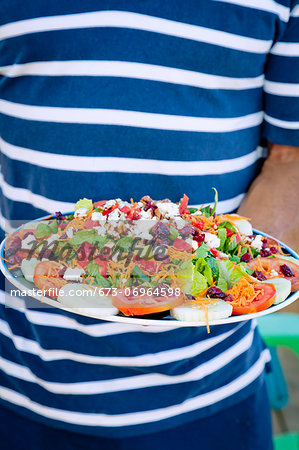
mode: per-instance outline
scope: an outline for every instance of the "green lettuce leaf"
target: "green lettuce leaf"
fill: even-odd
[[[84,199],[80,199],[75,205],[75,211],[76,211],[81,208],[86,208],[88,211],[92,209],[93,205],[93,204],[92,200],[85,198]]]
[[[208,285],[207,280],[204,275],[203,275],[197,271],[194,271],[193,275],[192,286],[191,294],[195,297],[201,292],[205,289],[206,289]]]
[[[53,234],[53,233],[50,226],[46,224],[41,222],[42,223],[39,223],[36,229],[36,237],[39,238],[51,236],[49,235]]]
[[[220,246],[218,248],[219,251],[223,251],[227,238],[226,228],[219,228],[218,233],[218,237],[220,240]]]
[[[198,258],[205,258],[212,253],[210,253],[210,249],[203,241],[201,244],[195,252],[198,256]]]

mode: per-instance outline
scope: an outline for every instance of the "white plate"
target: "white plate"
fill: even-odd
[[[155,326],[176,328],[174,327],[207,326],[206,321],[196,322],[178,321],[169,316],[159,319],[145,319],[132,317],[116,316],[108,316],[100,320],[122,323],[126,323],[138,325]],[[298,292],[293,293],[284,301],[277,305],[274,305],[260,312],[245,315],[233,316],[224,319],[209,321],[209,325],[222,325],[232,323],[240,322],[270,314],[280,310],[294,302],[299,296],[299,290]],[[29,282],[23,277],[14,278],[7,268],[4,260],[0,258],[0,267],[2,272],[9,282],[14,285],[17,289],[25,291],[29,293],[32,289],[37,287],[32,283]],[[57,301],[45,296],[34,295],[30,295],[44,304],[52,306],[63,310],[93,318],[99,318],[96,314],[92,314],[74,312],[73,310],[64,306]],[[274,239],[278,242],[295,258],[299,260],[299,255],[286,245],[275,238],[258,230],[252,230],[257,234]],[[4,250],[6,239],[4,239],[0,246],[0,256],[4,258]]]

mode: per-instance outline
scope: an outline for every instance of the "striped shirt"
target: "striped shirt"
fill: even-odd
[[[236,210],[261,167],[263,139],[282,144],[299,146],[299,11],[298,2],[287,0],[187,0],[182,8],[182,2],[115,0],[100,3],[94,0],[58,0],[50,2],[11,0],[1,2],[0,33],[0,74],[1,226],[10,232],[13,220],[29,220],[57,210],[70,211],[78,198],[106,199],[120,197],[126,200],[148,194],[157,199],[168,197],[175,202],[186,192],[193,206],[212,202],[214,185],[220,193],[219,213]],[[22,414],[52,426],[94,435],[120,437],[160,431],[220,411],[248,397],[261,383],[268,356],[253,322],[212,327],[210,336],[204,328],[162,328],[109,323],[79,316],[18,298],[13,299],[12,308],[5,308],[6,297],[2,292],[0,303],[0,402]]]

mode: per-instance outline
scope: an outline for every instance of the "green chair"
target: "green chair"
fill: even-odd
[[[289,398],[287,386],[279,360],[276,347],[281,346],[289,347],[299,358],[299,315],[293,314],[276,313],[271,315],[259,318],[258,323],[259,329],[264,340],[270,351],[272,359],[272,372],[266,375],[266,381],[270,399],[271,406],[274,410],[279,411],[287,405]],[[299,450],[299,433],[285,433],[281,435],[275,436],[274,441],[275,450]]]

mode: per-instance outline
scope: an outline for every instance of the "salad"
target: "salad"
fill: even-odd
[[[254,233],[248,219],[235,214],[216,214],[218,195],[215,189],[215,207],[203,206],[197,209],[188,207],[188,198],[185,194],[177,204],[167,199],[156,201],[146,195],[138,202],[116,199],[95,202],[85,198],[76,203],[74,213],[65,215],[60,212],[41,220],[28,223],[6,238],[4,259],[11,274],[16,277],[22,276],[36,286],[42,293],[80,312],[87,308],[97,308],[102,316],[116,314],[136,316],[160,313],[166,315],[171,314],[175,319],[193,321],[212,320],[261,311],[286,299],[291,291],[299,290],[299,260],[288,255],[276,240]]]

